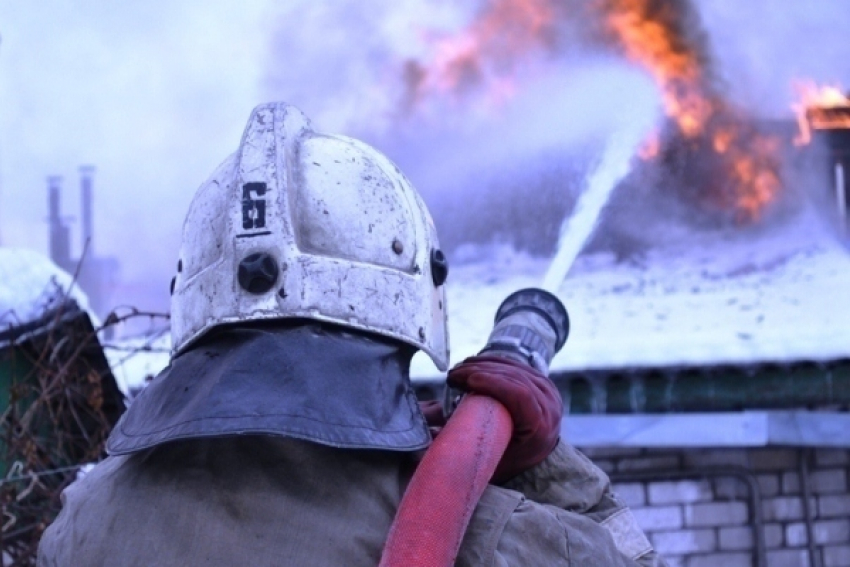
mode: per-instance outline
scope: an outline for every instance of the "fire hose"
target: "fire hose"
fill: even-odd
[[[388,535],[379,567],[448,567],[454,564],[469,522],[476,507],[512,437],[513,424],[509,413],[500,403],[486,396],[467,394],[461,398],[449,419],[420,462],[405,492]],[[565,308],[555,295],[540,289],[531,288],[512,293],[497,310],[494,328],[481,354],[498,355],[523,362],[548,375],[549,363],[565,342],[569,331],[569,319]]]

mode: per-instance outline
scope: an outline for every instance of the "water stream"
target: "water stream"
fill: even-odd
[[[630,163],[646,133],[646,125],[638,121],[634,121],[614,134],[607,143],[601,159],[597,166],[588,177],[585,188],[579,198],[572,214],[564,219],[561,227],[559,240],[555,255],[542,283],[542,288],[555,293],[561,285],[577,257],[593,233],[602,211],[609,200],[614,189],[630,170]]]

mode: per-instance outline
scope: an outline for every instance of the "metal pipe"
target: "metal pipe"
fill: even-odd
[[[93,235],[93,218],[92,209],[93,175],[95,170],[94,166],[84,165],[79,168],[81,179],[81,210],[82,238],[81,242],[83,247],[87,246],[87,250],[90,258],[94,256],[94,252],[92,239]]]
[[[812,512],[810,503],[811,493],[811,489],[809,485],[809,460],[811,457],[811,449],[806,448],[801,450],[799,462],[799,472],[804,515],[809,553],[809,565],[812,567],[822,567],[821,559],[816,545],[815,538]]]
[[[665,481],[714,478],[719,477],[735,477],[747,484],[749,490],[753,532],[757,567],[767,567],[766,544],[764,536],[764,523],[760,488],[754,473],[742,467],[728,466],[730,467],[709,467],[696,471],[687,470],[671,471],[645,471],[615,474],[610,475],[611,482],[642,482]]]
[[[61,269],[68,270],[70,266],[70,244],[68,230],[61,216],[61,187],[62,177],[58,176],[50,176],[48,179],[48,199],[49,245],[50,257]]]
[[[51,228],[55,223],[60,223],[60,188],[62,177],[60,176],[50,176],[47,178],[48,184],[48,219],[51,224]]]

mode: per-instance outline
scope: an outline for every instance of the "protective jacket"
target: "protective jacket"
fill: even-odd
[[[38,566],[152,566],[316,565],[377,566],[393,517],[430,434],[411,391],[407,372],[412,350],[398,343],[313,323],[304,325],[223,328],[179,357],[132,403],[109,439],[110,457],[64,491],[62,512],[41,538]],[[460,550],[457,565],[536,565],[595,566],[662,565],[626,507],[612,494],[606,474],[563,442],[546,460],[500,487],[489,486],[477,507]]]
[[[142,567],[202,565],[210,567],[304,565],[376,566],[395,511],[416,463],[412,454],[386,451],[337,449],[295,439],[254,435],[178,441],[124,456],[110,457],[65,491],[63,512],[44,534],[38,558],[39,567],[102,566]],[[642,535],[627,519],[629,512],[611,493],[606,475],[566,444],[561,444],[543,464],[513,480],[510,488],[490,486],[479,503],[461,548],[457,566],[663,566]]]

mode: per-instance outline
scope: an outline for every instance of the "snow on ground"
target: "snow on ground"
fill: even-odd
[[[61,269],[45,256],[31,250],[14,248],[0,248],[0,329],[19,326],[33,321],[44,315],[46,311],[61,306],[66,297],[76,301],[80,308],[89,312],[93,325],[100,325],[90,309],[88,299],[78,286],[73,284],[73,277]]]
[[[553,361],[552,370],[606,369],[729,363],[751,363],[850,358],[850,256],[845,248],[819,225],[814,213],[804,212],[786,225],[770,228],[675,234],[668,245],[651,250],[636,262],[616,263],[612,254],[581,255],[557,293],[571,314],[571,332],[566,345]],[[452,364],[480,350],[489,334],[496,308],[509,293],[524,287],[539,286],[550,262],[521,255],[503,247],[480,252],[480,259],[451,267],[447,287]],[[413,361],[413,378],[438,378],[437,370],[421,352]]]

